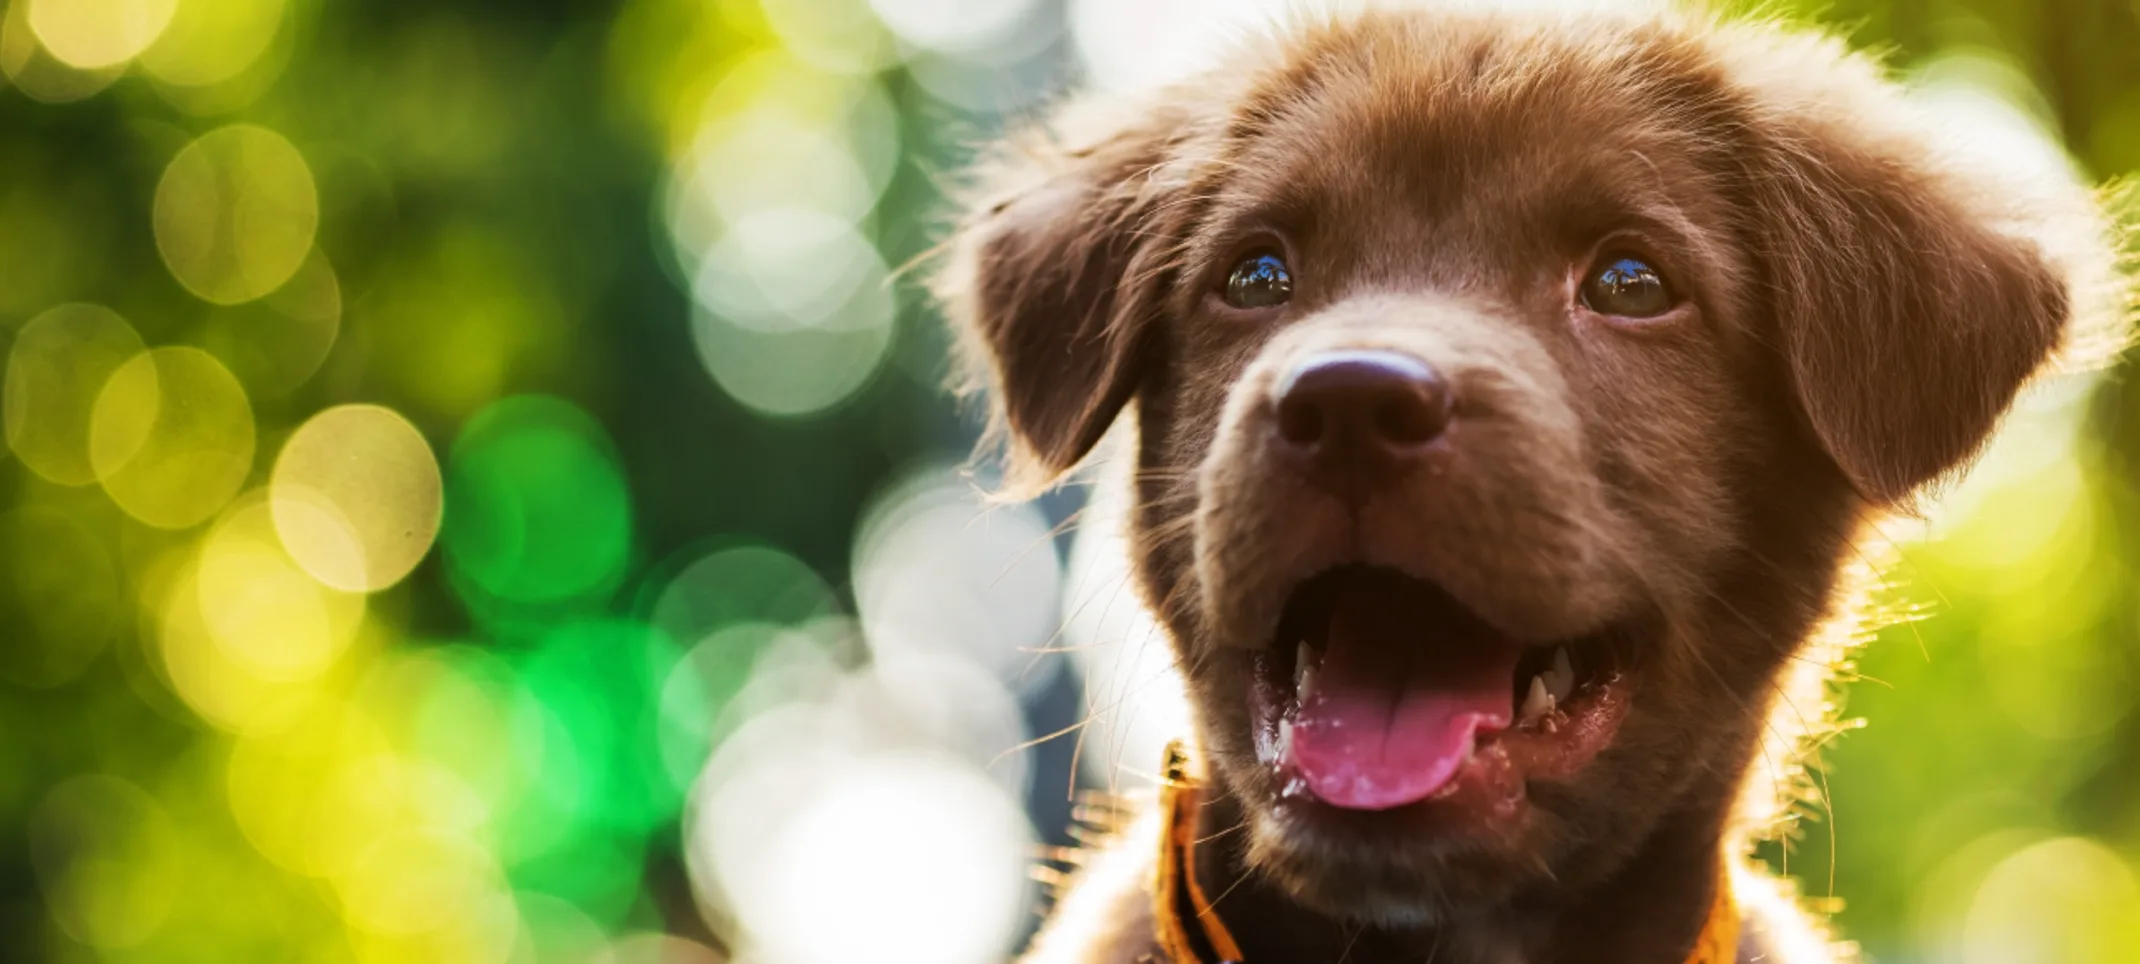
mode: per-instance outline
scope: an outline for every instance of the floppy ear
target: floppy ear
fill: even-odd
[[[1061,119],[1045,140],[1020,146],[982,170],[980,200],[950,237],[948,261],[933,283],[955,331],[964,390],[992,390],[992,432],[1008,431],[1008,489],[1030,495],[1070,470],[1090,451],[1135,393],[1150,352],[1149,345],[1179,243],[1180,206],[1170,204],[1188,173],[1176,150],[1193,134],[1184,109],[1166,106],[1138,112],[1132,125],[1102,117]]]
[[[1830,52],[1826,62],[1778,72],[1797,78],[1757,95],[1760,117],[1748,126],[1760,141],[1748,178],[1781,354],[1811,431],[1860,494],[1877,505],[1902,505],[1915,490],[1968,463],[2026,380],[2058,349],[2078,307],[2093,307],[2089,284],[2106,281],[2112,256],[2092,200],[2068,178],[2045,167],[2033,174],[1963,168],[1869,64]]]

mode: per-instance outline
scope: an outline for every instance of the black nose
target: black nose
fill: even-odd
[[[1319,482],[1355,493],[1362,484],[1377,483],[1400,471],[1409,460],[1448,429],[1453,400],[1447,383],[1433,367],[1413,356],[1389,350],[1348,350],[1317,353],[1301,360],[1278,387],[1276,414],[1279,441],[1294,453],[1309,459]]]

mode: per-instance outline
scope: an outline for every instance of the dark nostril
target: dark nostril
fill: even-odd
[[[1286,441],[1297,446],[1306,447],[1312,446],[1320,441],[1323,433],[1324,412],[1320,406],[1311,400],[1296,393],[1289,392],[1281,396],[1277,411],[1279,433]]]
[[[1303,360],[1279,387],[1276,411],[1279,436],[1287,443],[1304,449],[1319,446],[1329,437],[1343,435],[1349,443],[1384,449],[1406,448],[1431,442],[1447,429],[1452,403],[1447,383],[1431,366],[1411,355],[1385,350],[1350,350],[1318,353]]]
[[[1427,404],[1417,395],[1408,393],[1402,397],[1386,400],[1376,411],[1376,427],[1383,438],[1398,444],[1422,444],[1431,441],[1440,434],[1446,422],[1445,416]]]

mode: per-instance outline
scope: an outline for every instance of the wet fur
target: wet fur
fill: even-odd
[[[1736,859],[1785,802],[1802,734],[1825,723],[1824,677],[1855,631],[1849,568],[1870,525],[1966,465],[2025,381],[2117,304],[2105,229],[2088,193],[2054,178],[2016,179],[1950,158],[1878,68],[1824,37],[1767,24],[1676,13],[1559,15],[1412,11],[1305,20],[1241,46],[1221,70],[1143,98],[1076,100],[984,164],[936,287],[954,324],[970,386],[991,390],[1014,490],[1036,491],[1075,466],[1126,409],[1133,413],[1134,510],[1126,520],[1139,589],[1170,634],[1189,686],[1202,762],[1226,796],[1206,819],[1228,859],[1205,872],[1254,961],[1677,961],[1701,925],[1720,855]],[[1609,629],[1644,654],[1636,706],[1609,748],[1574,778],[1531,786],[1533,816],[1514,840],[1459,846],[1399,838],[1363,846],[1292,824],[1266,805],[1276,788],[1247,745],[1246,673],[1290,584],[1326,565],[1361,558],[1427,576],[1512,635],[1543,640]],[[1293,359],[1328,346],[1397,348],[1430,360],[1456,385],[1458,433],[1431,475],[1354,507],[1312,494],[1266,456],[1271,384]],[[1141,836],[1116,848],[1061,905],[1030,960],[1113,964],[1151,952],[1144,865],[1156,845]],[[1628,230],[1687,298],[1686,316],[1639,331],[1569,310],[1570,273]],[[1811,961],[1846,956],[1776,883],[1747,872],[1736,886],[1749,919],[1741,959]],[[1214,306],[1209,293],[1248,235],[1284,237],[1298,287],[1280,319],[1244,320]]]

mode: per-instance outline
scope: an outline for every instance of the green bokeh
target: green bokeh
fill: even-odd
[[[577,611],[598,612],[622,579],[632,544],[632,509],[622,474],[601,426],[571,403],[545,396],[517,396],[494,403],[470,421],[456,441],[446,468],[446,497],[441,542],[464,599],[479,617],[513,630],[535,615],[550,618]]]
[[[594,621],[563,626],[544,638],[520,666],[528,691],[555,716],[567,738],[571,761],[569,786],[562,782],[553,796],[573,823],[617,834],[639,833],[674,816],[683,797],[661,765],[657,739],[660,690],[679,657],[674,644],[658,631],[640,624],[618,621]],[[552,749],[546,732],[544,748],[546,760]]]

